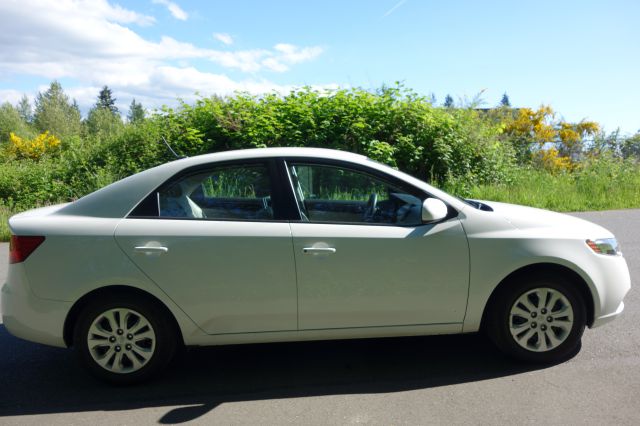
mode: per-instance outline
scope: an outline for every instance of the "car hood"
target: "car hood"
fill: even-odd
[[[493,214],[499,215],[505,219],[515,227],[522,230],[527,230],[539,228],[541,230],[549,230],[556,235],[576,236],[579,238],[612,238],[613,234],[606,229],[593,223],[576,217],[547,210],[505,203],[489,201],[482,201],[482,203],[490,206],[493,210]]]

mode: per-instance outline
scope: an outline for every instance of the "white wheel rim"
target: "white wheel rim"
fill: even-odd
[[[87,343],[89,351],[93,359],[99,366],[112,373],[125,374],[132,373],[141,369],[148,363],[154,354],[156,343],[156,336],[153,328],[147,319],[139,313],[127,308],[116,308],[104,312],[97,317],[90,326],[87,337]]]
[[[545,352],[555,349],[567,339],[573,327],[574,317],[572,306],[568,299],[560,291],[550,288],[536,288],[526,292],[517,299],[511,308],[509,318],[509,326],[511,334],[517,344],[527,350],[537,352]]]

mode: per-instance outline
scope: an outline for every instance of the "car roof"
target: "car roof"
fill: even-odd
[[[315,157],[333,159],[349,160],[356,162],[370,161],[366,156],[345,151],[322,148],[294,147],[275,147],[273,148],[258,148],[226,151],[201,155],[178,160],[178,162],[191,163],[194,164],[185,164],[186,167],[203,163],[223,161],[229,161],[247,159],[263,158],[282,157]]]
[[[320,148],[292,147],[281,147],[277,148],[261,148],[227,151],[201,155],[182,159],[163,164],[128,177],[111,184],[61,208],[54,214],[112,218],[123,218],[144,198],[161,184],[177,173],[185,169],[205,164],[230,161],[280,157],[297,157],[339,160],[367,166],[396,176],[438,196],[443,196],[449,200],[453,197],[436,189],[417,179],[372,160],[362,155],[344,151]]]

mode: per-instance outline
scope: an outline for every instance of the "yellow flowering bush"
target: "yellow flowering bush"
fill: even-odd
[[[10,137],[9,152],[17,158],[23,158],[37,160],[44,156],[45,154],[59,151],[61,141],[53,135],[50,135],[48,131],[45,131],[31,140],[20,137],[13,133],[10,133]]]
[[[526,162],[530,155],[546,164],[552,170],[570,170],[571,157],[580,153],[584,147],[584,142],[587,137],[594,137],[600,130],[598,123],[584,120],[577,123],[571,123],[556,119],[556,115],[551,107],[543,105],[536,110],[528,108],[519,108],[515,110],[509,110],[511,115],[506,116],[504,133],[513,143],[522,162]],[[545,145],[551,142],[556,144],[558,150],[551,151],[544,149]]]
[[[519,108],[517,111],[517,116],[506,124],[505,133],[514,137],[520,141],[533,141],[542,144],[553,141],[558,136],[553,123],[555,114],[552,108],[548,106],[542,105],[539,109],[535,111],[529,108]]]
[[[573,171],[575,167],[575,165],[569,157],[560,155],[559,151],[556,148],[552,147],[551,148],[545,149],[538,152],[538,160],[542,167],[551,173],[554,174]]]

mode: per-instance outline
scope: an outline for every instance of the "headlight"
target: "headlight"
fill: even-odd
[[[620,255],[622,254],[620,250],[616,238],[609,238],[607,239],[599,239],[593,240],[587,239],[586,244],[596,253],[606,255]]]

